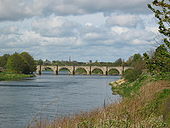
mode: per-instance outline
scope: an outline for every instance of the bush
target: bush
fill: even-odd
[[[130,82],[131,82],[135,81],[138,77],[139,79],[139,77],[142,73],[142,71],[141,70],[133,69],[132,70],[128,70],[128,71],[124,73],[124,78]]]

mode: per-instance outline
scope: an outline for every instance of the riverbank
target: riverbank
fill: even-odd
[[[56,128],[62,127],[60,128],[126,128],[133,128],[131,127],[139,128],[143,127],[144,128],[168,128],[170,125],[170,107],[169,103],[170,99],[170,78],[169,74],[162,76],[151,76],[146,74],[142,74],[140,78],[133,82],[126,82],[118,86],[111,86],[114,93],[122,95],[123,99],[120,103],[114,104],[109,105],[104,108],[99,109],[91,112],[79,114],[74,116],[62,118],[58,120],[54,120],[53,122],[43,121],[37,121],[28,128]]]
[[[111,85],[112,87],[116,87],[125,83],[127,81],[124,79],[119,79],[119,80],[111,82],[108,84]]]
[[[0,81],[9,81],[16,80],[20,80],[25,78],[34,77],[34,75],[32,74],[26,75],[28,74],[19,74],[7,72],[0,72]]]

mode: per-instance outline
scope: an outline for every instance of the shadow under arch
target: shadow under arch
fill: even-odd
[[[87,73],[86,69],[82,68],[78,68],[75,70],[75,74],[82,75],[87,75]]]
[[[54,70],[50,67],[44,67],[43,69],[42,67],[41,73],[44,74],[54,74]]]
[[[61,68],[58,70],[58,74],[61,75],[66,75],[71,74],[71,72],[68,68],[62,67],[64,68]]]
[[[113,68],[108,71],[108,75],[120,75],[120,74],[119,70],[118,70],[114,68]]]
[[[102,69],[98,68],[94,68],[96,69],[93,69],[91,73],[93,74],[91,75],[104,75],[104,71],[103,73]]]

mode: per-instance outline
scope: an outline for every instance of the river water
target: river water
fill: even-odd
[[[63,116],[68,116],[76,113],[90,111],[96,108],[104,107],[104,102],[107,103],[115,102],[120,100],[120,96],[116,95],[112,95],[111,87],[107,85],[110,82],[119,79],[119,76],[98,76],[74,75],[76,76],[68,75],[54,75],[47,72],[42,75],[32,78],[26,80],[16,81],[0,82],[0,128],[24,128],[34,119],[40,119],[40,118],[52,120],[52,119]]]

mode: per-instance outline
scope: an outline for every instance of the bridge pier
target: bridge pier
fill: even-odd
[[[42,70],[41,65],[39,65],[36,72],[40,75],[42,74],[41,70],[41,68]]]
[[[73,66],[72,75],[75,75],[75,66]]]
[[[56,66],[55,75],[58,75],[58,71],[59,73],[58,69],[58,65]]]
[[[56,69],[55,74],[56,75],[58,75],[58,71]]]
[[[108,67],[106,65],[106,70],[105,75],[108,75]]]
[[[108,71],[106,71],[105,75],[108,75]]]
[[[40,75],[43,73],[39,70],[38,73]]]
[[[92,70],[90,65],[89,75],[92,75]]]

